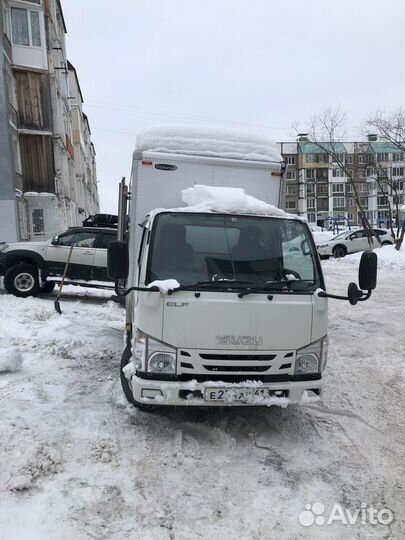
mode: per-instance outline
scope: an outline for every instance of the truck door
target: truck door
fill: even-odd
[[[100,281],[111,281],[108,276],[107,269],[107,250],[109,242],[113,241],[117,239],[117,231],[103,231],[101,234],[99,231],[97,238],[95,246],[94,271],[94,279]]]

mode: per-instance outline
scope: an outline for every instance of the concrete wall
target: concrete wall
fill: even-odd
[[[17,241],[19,238],[19,231],[17,215],[17,206],[15,194],[15,169],[9,125],[8,98],[7,97],[6,78],[3,49],[3,23],[2,19],[3,13],[0,8],[0,241]]]

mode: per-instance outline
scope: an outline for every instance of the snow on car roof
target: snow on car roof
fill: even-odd
[[[287,213],[283,210],[247,194],[244,189],[240,188],[226,187],[218,187],[202,185],[196,185],[182,191],[182,199],[186,206],[177,208],[167,209],[159,208],[151,211],[149,215],[152,216],[165,211],[209,213],[212,212],[230,214],[243,214],[261,216],[269,216],[290,219],[303,220],[302,217]]]
[[[199,128],[181,127],[176,126],[156,128],[139,133],[137,138],[135,152],[140,153],[144,151],[150,151],[188,155],[194,155],[256,161],[283,162],[279,146],[276,142],[264,136],[253,135],[248,132],[217,128],[216,129],[203,127]]]

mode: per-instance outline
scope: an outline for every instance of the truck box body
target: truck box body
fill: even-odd
[[[142,223],[148,213],[155,208],[176,208],[184,205],[180,195],[184,189],[200,184],[210,186],[244,188],[250,195],[275,206],[282,207],[283,186],[282,181],[282,173],[284,166],[282,162],[259,161],[169,153],[147,151],[136,151],[134,155],[130,189],[132,194],[131,221],[137,224]]]

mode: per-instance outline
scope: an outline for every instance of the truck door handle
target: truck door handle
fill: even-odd
[[[84,251],[84,254],[89,255],[90,255],[94,252],[90,251]]]

